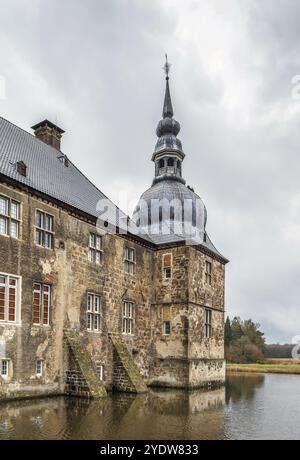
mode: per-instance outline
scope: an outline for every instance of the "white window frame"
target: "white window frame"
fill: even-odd
[[[212,284],[212,271],[213,267],[212,266],[212,262],[206,260],[205,265],[205,277],[206,285],[207,283],[210,287]]]
[[[37,359],[36,362],[36,376],[38,377],[42,377],[44,372],[44,361],[41,359]]]
[[[171,321],[169,320],[165,320],[167,321],[163,321],[163,335],[166,336],[166,337],[171,335]],[[170,324],[169,325],[169,331],[167,334],[166,329],[166,323]]]
[[[51,214],[40,209],[35,209],[35,214],[34,237],[34,241],[36,246],[46,248],[44,249],[52,250],[54,247],[54,243],[55,233],[54,229],[55,221],[54,215]],[[47,228],[45,222],[46,222],[46,218],[50,218],[52,223],[51,228],[51,230]],[[40,214],[41,216],[41,226],[37,225],[37,215]],[[47,245],[46,244],[46,236],[51,238],[51,246]],[[39,232],[41,237],[41,243],[36,240],[37,232]]]
[[[133,275],[135,274],[136,257],[136,253],[135,248],[134,248],[127,246],[124,249],[124,270],[126,274]]]
[[[127,300],[123,302],[122,311],[122,334],[125,335],[134,335],[134,322],[135,310],[135,306],[134,302]]]
[[[101,300],[102,300],[100,295],[89,292],[87,294],[87,330],[90,332],[94,332],[98,333],[101,332]]]
[[[10,368],[10,360],[6,358],[2,359],[0,361],[1,366],[0,373],[0,374],[3,379],[5,379],[9,378]],[[6,368],[6,372],[5,374],[3,373],[4,365],[4,363]]]
[[[103,244],[102,238],[103,237],[95,233],[90,233],[89,237],[89,241],[88,258],[89,262],[94,264],[97,265],[101,265],[102,261],[103,251],[102,242]]]
[[[0,232],[0,236],[7,236],[16,239],[20,239],[21,229],[21,202],[5,195],[0,194],[0,200],[2,199],[6,201],[6,208],[4,213],[0,210],[0,220],[3,220],[5,223],[5,232]],[[17,212],[17,216],[12,216],[12,205],[16,205]],[[15,224],[17,229],[17,235],[12,234],[12,224]]]
[[[172,253],[167,253],[162,255],[162,261],[163,275],[163,279],[166,281],[168,281],[172,279],[173,275],[173,257]],[[166,266],[165,263],[165,258],[169,256],[170,258],[170,266]]]
[[[34,282],[33,287],[33,292],[32,315],[32,321],[34,326],[50,327],[50,319],[52,303],[52,285],[44,283],[36,282]],[[39,293],[40,297],[39,304],[39,322],[34,322],[34,299],[35,293]],[[44,324],[44,313],[45,309],[44,300],[44,287],[48,288],[48,305],[45,306],[48,310],[48,322]],[[35,286],[39,286],[39,290],[36,289]]]
[[[166,267],[166,269],[165,267],[163,271],[164,275],[164,280],[171,280],[172,278],[172,268],[170,267]]]
[[[4,318],[2,321],[0,318],[0,324],[9,324],[16,325],[20,324],[21,320],[21,307],[22,285],[22,277],[11,274],[5,273],[0,273],[0,278],[3,277],[5,278],[5,283],[0,283],[0,288],[5,287],[4,300]],[[10,278],[16,280],[15,297],[15,320],[10,322],[9,318],[9,289],[13,287],[9,285]]]
[[[102,380],[103,382],[104,372],[104,368],[103,364],[96,364],[96,374],[101,382]]]
[[[212,309],[208,308],[205,308],[205,338],[207,339],[211,339],[212,337],[212,325],[213,313]]]

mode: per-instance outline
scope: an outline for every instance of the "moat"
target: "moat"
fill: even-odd
[[[137,396],[121,394],[113,394],[104,400],[90,402],[73,398],[57,398],[7,402],[0,404],[0,439],[88,439],[95,440],[118,439],[187,439],[203,440],[208,439],[300,439],[300,376],[293,375],[232,374],[228,376],[225,388],[207,392],[195,391],[190,392],[151,390],[148,394]]]

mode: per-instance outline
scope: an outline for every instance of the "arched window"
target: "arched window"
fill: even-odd
[[[192,226],[194,226],[195,228],[196,224],[196,205],[194,201],[192,204]]]
[[[159,231],[161,234],[162,230],[162,223],[163,211],[161,205],[159,208]]]
[[[151,207],[151,203],[149,203],[148,210],[148,227],[151,227],[152,222]]]
[[[174,159],[172,158],[168,158],[168,165],[169,167],[173,167],[174,165]]]
[[[181,165],[181,163],[179,159],[177,162],[177,167],[180,171]]]
[[[173,206],[171,206],[170,209],[170,230],[173,235],[174,233],[174,225],[175,211]]]
[[[159,162],[159,168],[164,168],[164,163],[165,165],[164,160],[165,159],[161,159]]]

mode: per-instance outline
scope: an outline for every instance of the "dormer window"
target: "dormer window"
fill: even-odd
[[[27,168],[26,164],[22,161],[18,161],[17,164],[17,171],[21,176],[26,177],[27,175]]]

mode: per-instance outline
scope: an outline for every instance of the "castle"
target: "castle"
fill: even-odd
[[[169,84],[169,67],[166,63],[166,89],[162,118],[157,127],[158,139],[152,159],[156,168],[152,187],[141,196],[132,220],[110,202],[104,194],[87,179],[61,150],[62,129],[47,120],[34,125],[34,136],[0,117],[0,399],[56,395],[71,395],[97,398],[105,396],[108,390],[125,391],[136,393],[147,391],[148,386],[186,388],[213,387],[225,382],[224,342],[224,283],[226,259],[215,248],[206,231],[207,212],[202,200],[185,182],[181,171],[185,155],[178,137],[181,125],[174,119]]]

